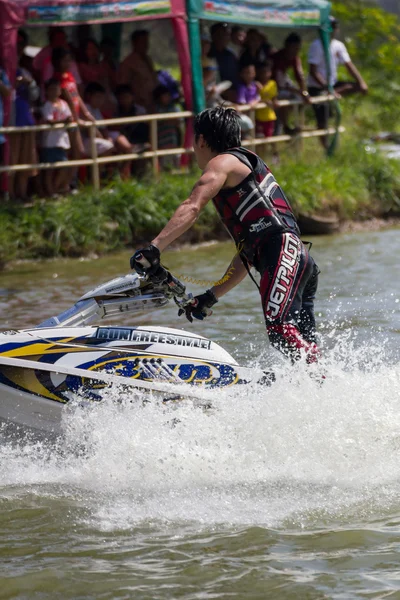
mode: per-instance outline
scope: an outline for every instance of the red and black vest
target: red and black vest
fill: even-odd
[[[265,163],[255,154],[244,148],[240,147],[229,150],[222,154],[231,154],[251,169],[249,175],[239,184],[235,187],[221,190],[213,199],[214,204],[224,224],[237,246],[242,248],[247,260],[252,263],[260,243],[264,242],[274,234],[286,232],[292,232],[300,237],[300,232],[288,200]]]

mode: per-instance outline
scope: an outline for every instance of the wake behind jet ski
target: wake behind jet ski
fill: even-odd
[[[125,321],[128,315],[161,308],[173,299],[182,311],[192,300],[192,295],[186,293],[185,286],[164,269],[158,282],[133,273],[114,279],[88,292],[71,308],[31,329],[0,333],[0,419],[23,426],[48,432],[59,432],[62,412],[65,405],[76,398],[95,403],[103,400],[110,385],[118,385],[148,394],[156,394],[164,400],[178,397],[207,399],[207,391],[216,388],[228,388],[254,380],[255,372],[239,366],[232,356],[216,343],[196,334],[172,328],[152,326],[98,325],[93,323],[118,315]]]

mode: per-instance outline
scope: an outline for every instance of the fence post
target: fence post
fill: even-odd
[[[158,121],[154,119],[151,122],[151,146],[152,152],[158,152]],[[153,156],[152,160],[153,174],[157,179],[159,175],[159,163],[158,156]]]
[[[99,167],[96,143],[96,124],[94,121],[90,126],[90,142],[92,165],[92,183],[95,191],[100,191],[100,184]]]

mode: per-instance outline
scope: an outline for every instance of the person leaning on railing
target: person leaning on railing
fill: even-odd
[[[72,113],[66,101],[61,98],[61,89],[59,81],[55,79],[49,79],[45,85],[45,89],[46,101],[42,108],[42,123],[50,125],[61,124],[66,124],[72,122]],[[42,133],[41,139],[40,158],[41,162],[48,163],[62,162],[68,160],[67,153],[70,148],[70,143],[68,132],[64,129],[52,129]],[[45,193],[51,197],[57,194],[64,194],[69,192],[69,184],[70,174],[69,169],[64,168],[60,169],[47,169],[44,173],[44,183]]]
[[[76,81],[70,70],[72,59],[72,55],[70,50],[63,48],[54,48],[52,52],[52,62],[54,69],[54,79],[60,82],[62,97],[67,103],[71,111],[74,122],[79,124],[81,115],[85,121],[95,122],[87,108],[79,93]],[[73,129],[69,129],[69,133],[71,144],[71,149],[72,159],[78,159],[82,158],[85,152],[80,131],[78,127]]]

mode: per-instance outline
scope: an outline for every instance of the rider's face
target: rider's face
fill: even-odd
[[[209,160],[207,149],[208,147],[205,142],[202,134],[195,137],[193,148],[197,163],[200,169],[204,169],[207,164]]]

